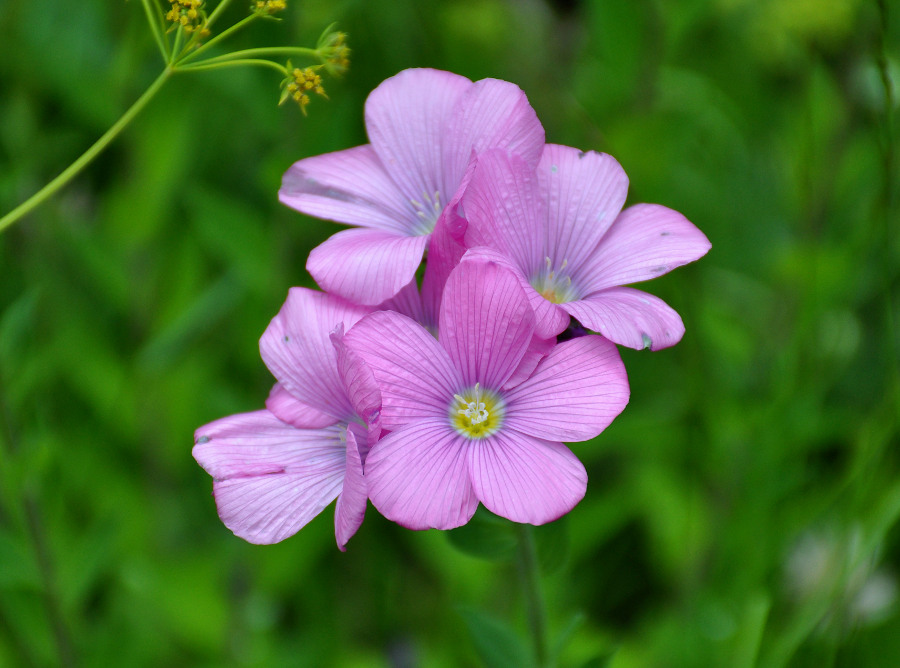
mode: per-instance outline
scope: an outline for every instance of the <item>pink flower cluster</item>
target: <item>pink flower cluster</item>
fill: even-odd
[[[369,95],[364,113],[370,144],[297,161],[284,176],[280,201],[304,213],[355,226],[334,235],[311,253],[306,267],[325,292],[294,288],[260,340],[261,357],[277,380],[263,410],[223,418],[196,430],[193,456],[213,478],[218,514],[229,529],[252,543],[275,543],[295,533],[336,498],[335,535],[341,550],[362,523],[368,499],[387,518],[413,529],[458,527],[469,521],[480,501],[492,512],[520,523],[543,524],[568,512],[584,497],[588,474],[565,443],[596,438],[624,408],[630,396],[626,373],[615,344],[655,350],[676,344],[685,330],[679,315],[662,300],[627,285],[651,279],[704,255],[711,246],[705,236],[679,213],[658,205],[639,204],[623,210],[629,180],[612,156],[545,143],[544,130],[522,91],[511,83],[489,79],[475,82],[448,72],[413,68],[386,80]],[[421,284],[415,278],[425,257]]]

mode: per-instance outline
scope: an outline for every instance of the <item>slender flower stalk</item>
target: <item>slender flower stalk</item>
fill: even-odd
[[[527,609],[530,634],[533,644],[535,661],[538,668],[552,668],[553,663],[548,652],[548,642],[545,604],[540,579],[540,572],[532,527],[527,524],[516,524],[518,543],[518,551],[517,566]]]
[[[144,93],[107,132],[84,153],[60,174],[30,198],[7,214],[0,218],[0,233],[53,195],[91,162],[116,138],[154,97],[173,73],[171,68],[167,67],[157,78]]]
[[[54,179],[21,204],[0,218],[0,233],[44,202],[66,185],[101,153],[131,122],[155,96],[171,76],[177,72],[202,71],[243,66],[272,68],[287,78],[282,83],[283,90],[295,72],[311,72],[323,68],[333,74],[340,74],[346,69],[349,52],[345,44],[345,35],[328,27],[323,33],[315,49],[300,47],[279,47],[247,49],[199,60],[197,58],[256,19],[275,19],[272,15],[286,8],[285,0],[260,0],[253,5],[249,15],[202,44],[211,27],[232,0],[222,0],[209,15],[205,15],[203,0],[171,0],[172,7],[165,16],[155,0],[141,0],[155,42],[166,65],[164,69],[132,106],[86,151]],[[285,55],[308,58],[319,62],[313,68],[294,70],[288,61],[287,66],[265,58]],[[309,98],[307,94],[293,95],[305,116]],[[312,91],[327,99],[318,74],[311,74],[307,79],[315,78],[317,82]],[[168,23],[172,24],[167,30],[163,27]],[[289,96],[282,94],[282,102]],[[174,38],[168,37],[174,30]]]

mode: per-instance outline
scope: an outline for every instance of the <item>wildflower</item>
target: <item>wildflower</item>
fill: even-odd
[[[193,456],[214,479],[214,495],[221,520],[232,532],[252,543],[265,544],[278,542],[294,534],[337,497],[334,535],[341,550],[363,521],[367,495],[362,466],[371,443],[380,435],[380,396],[372,375],[357,355],[343,344],[343,326],[350,326],[368,311],[334,297],[295,287],[259,341],[262,358],[277,380],[263,410],[225,417],[196,430]]]
[[[370,144],[300,160],[285,173],[279,195],[283,203],[307,214],[359,227],[339,232],[311,252],[306,267],[322,288],[361,304],[380,304],[412,281],[437,221],[448,203],[457,198],[472,155],[499,146],[520,155],[527,164],[537,165],[545,133],[522,91],[511,83],[487,79],[474,83],[463,77],[448,72],[426,69],[408,69],[380,84],[366,100],[365,115]]]
[[[379,311],[362,318],[346,335],[346,344],[359,353],[372,371],[383,396],[382,425],[389,432],[374,445],[365,461],[370,500],[386,517],[412,529],[457,527],[469,521],[479,501],[493,512],[518,522],[542,524],[567,513],[584,495],[587,477],[583,465],[561,441],[582,441],[598,435],[626,405],[629,393],[625,371],[615,346],[599,336],[582,337],[555,346],[536,365],[525,358],[534,338],[535,316],[515,275],[509,269],[467,255],[448,278],[441,307],[438,341],[421,326],[397,312]],[[523,364],[530,367],[525,378],[520,372]]]
[[[306,115],[306,106],[310,103],[309,93],[315,93],[327,99],[329,99],[322,85],[322,80],[313,67],[301,68],[293,68],[288,60],[287,69],[289,76],[282,83],[282,93],[279,105],[290,97],[300,106],[302,113]]]
[[[703,256],[711,248],[708,239],[680,213],[659,205],[638,204],[622,211],[629,181],[620,165],[610,155],[547,144],[536,172],[520,157],[496,150],[481,155],[462,203],[468,223],[464,234],[466,246],[489,246],[497,252],[487,255],[516,269],[537,316],[541,336],[555,336],[565,329],[571,317],[619,345],[656,350],[676,344],[685,332],[680,316],[660,298],[624,285],[649,280]]]

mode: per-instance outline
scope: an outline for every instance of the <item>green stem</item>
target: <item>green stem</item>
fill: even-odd
[[[516,524],[519,546],[518,561],[517,565],[527,607],[529,626],[537,668],[551,668],[553,664],[548,652],[547,628],[545,606],[540,581],[540,573],[532,527],[526,524]]]
[[[141,0],[150,26],[151,31],[163,57],[164,62],[168,62],[170,55],[167,50],[168,46],[168,42],[164,37],[160,26],[162,25],[162,16],[158,4],[155,3],[151,9],[150,0]],[[154,15],[154,7],[156,11]]]
[[[205,26],[210,29],[220,14],[224,11],[226,7],[230,4],[231,0],[222,0],[219,4],[208,17]]]
[[[243,58],[261,56],[294,55],[307,56],[319,58],[319,50],[302,47],[263,47],[232,52],[211,58],[202,61],[202,63],[214,63]]]
[[[272,61],[259,59],[245,59],[243,60],[229,60],[216,62],[202,61],[200,63],[187,65],[178,67],[178,71],[207,71],[229,67],[244,66],[259,66],[268,67],[276,70],[283,75],[285,74],[285,67]]]
[[[0,219],[0,233],[54,194],[65,185],[103,151],[110,142],[118,136],[121,132],[147,104],[153,98],[174,71],[168,66],[141,96],[123,115],[120,119],[101,136],[90,148],[53,180],[24,202]]]
[[[248,16],[231,26],[221,33],[217,35],[198,48],[186,54],[179,56],[176,62],[179,66],[187,63],[214,46],[218,43],[256,19],[259,16],[255,13]]]

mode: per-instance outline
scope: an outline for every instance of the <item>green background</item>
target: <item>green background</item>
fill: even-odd
[[[233,536],[217,519],[209,478],[190,457],[193,429],[220,416],[260,408],[273,381],[258,355],[257,340],[293,285],[313,285],[304,268],[307,252],[340,227],[301,216],[276,201],[281,175],[296,159],[365,143],[362,107],[369,90],[404,67],[426,66],[512,81],[525,90],[552,142],[609,152],[631,177],[630,202],[658,202],[684,212],[713,242],[708,257],[644,286],[679,310],[688,331],[679,346],[658,353],[622,351],[633,389],[629,407],[598,439],[573,447],[590,472],[587,496],[545,543],[560,549],[544,582],[552,634],[572,630],[559,661],[565,666],[735,666],[900,666],[900,464],[898,460],[900,277],[897,145],[892,143],[877,58],[885,51],[898,84],[900,9],[894,2],[885,26],[876,1],[852,0],[380,1],[290,2],[282,22],[258,22],[229,42],[235,48],[286,44],[309,46],[332,20],[350,35],[352,67],[343,80],[325,79],[330,102],[314,96],[305,118],[294,105],[277,106],[279,75],[263,68],[177,75],[113,145],[61,193],[0,237],[0,666],[475,666],[489,650],[498,618],[524,637],[527,626],[513,566],[460,553],[441,532],[410,532],[387,522],[373,508],[344,555],[334,545],[332,509],[279,546],[252,546]],[[0,213],[7,212],[62,170],[110,126],[163,68],[139,1],[91,0],[24,3],[0,0]],[[240,1],[227,11],[222,27],[245,15]]]

